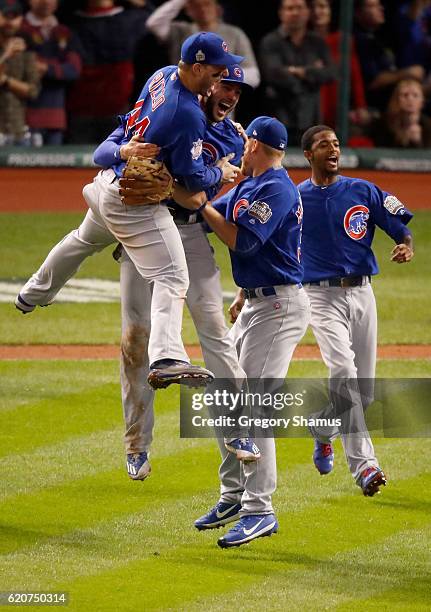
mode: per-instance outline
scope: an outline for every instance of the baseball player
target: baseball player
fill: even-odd
[[[268,117],[257,117],[246,129],[248,140],[245,147],[241,170],[247,178],[236,187],[210,205],[203,193],[191,196],[175,193],[181,204],[200,211],[205,221],[230,249],[233,276],[237,285],[242,288],[246,302],[231,331],[239,354],[240,363],[250,380],[285,378],[294,349],[303,336],[309,322],[309,305],[307,296],[301,285],[303,271],[299,259],[302,213],[301,200],[298,191],[282,165],[287,139],[287,129],[278,120]],[[220,547],[234,547],[276,532],[278,525],[271,502],[271,496],[276,487],[276,459],[274,438],[268,437],[255,440],[262,452],[260,461],[241,464],[227,455],[221,467],[222,493],[218,504],[194,523],[199,530],[219,527],[240,518],[237,524],[217,542]]]
[[[143,383],[148,374],[148,339],[150,327],[151,291],[150,285],[137,271],[133,263],[124,251],[116,249],[116,258],[120,251],[121,269],[120,280],[122,313],[121,380],[123,407],[126,427],[125,440],[128,474],[135,480],[144,480],[150,472],[148,458],[154,420],[153,409],[154,393],[150,386]],[[227,337],[228,330],[224,319],[220,275],[199,216],[178,206],[173,201],[168,204],[183,241],[190,279],[186,300],[197,328],[206,363],[219,379],[241,381],[245,375],[239,365],[235,349]],[[26,283],[17,299],[17,306],[23,309],[29,304],[48,304],[87,257],[113,243],[115,239],[106,227],[98,211],[90,209],[79,229],[68,234],[50,253],[36,274]],[[247,87],[241,67],[234,64],[220,83],[215,85],[210,97],[204,98],[202,105],[208,118],[203,148],[203,157],[206,165],[215,165],[229,154],[233,154],[232,163],[239,164],[243,152],[244,140],[228,116],[236,106],[243,88]],[[256,459],[260,455],[248,439],[229,440],[230,450],[240,459]],[[135,181],[125,181],[123,200],[129,205],[139,203],[141,197],[132,186]],[[122,147],[139,147],[139,155],[154,156],[159,151],[155,144],[137,142]],[[111,136],[100,148],[101,156],[109,155],[113,140]],[[222,453],[227,454],[222,440],[218,440]],[[36,306],[31,306],[22,311],[31,312]]]
[[[123,409],[126,427],[125,439],[128,473],[133,480],[144,480],[149,474],[151,469],[148,459],[154,419],[153,410],[153,392],[149,387],[141,385],[148,371],[148,362],[145,358],[150,321],[148,315],[151,296],[147,284],[137,273],[127,254],[123,252],[121,256],[122,336],[121,373]],[[215,374],[216,378],[225,381],[234,381],[234,385],[240,387],[245,375],[239,364],[235,347],[229,338],[223,311],[222,291],[219,272],[203,226],[201,216],[178,205],[173,201],[168,204],[178,228],[184,247],[190,280],[186,301],[198,333],[206,366]],[[244,77],[242,68],[238,65],[231,68],[220,84],[215,85],[211,94],[203,103],[208,120],[203,147],[203,156],[206,164],[212,166],[229,153],[233,153],[232,164],[240,163],[244,147],[244,140],[228,116],[235,108],[241,93],[241,88],[248,87],[243,81]],[[233,461],[240,460],[254,461],[260,458],[259,448],[246,436],[242,438],[217,439],[223,459],[233,453]],[[127,202],[139,201],[139,181],[121,178],[123,200]],[[207,196],[211,197],[211,190],[207,190]]]
[[[218,166],[206,167],[201,156],[206,119],[199,103],[198,94],[205,95],[223,76],[227,66],[240,63],[244,58],[229,53],[225,42],[215,33],[200,32],[184,40],[180,64],[160,69],[147,81],[133,110],[122,118],[121,125],[109,138],[110,146],[96,149],[94,161],[106,169],[97,175],[92,184],[84,187],[84,196],[90,208],[122,245],[140,274],[152,283],[151,330],[148,349],[150,362],[149,382],[155,389],[173,383],[205,383],[213,378],[212,372],[190,364],[181,339],[182,309],[189,281],[184,251],[178,231],[166,206],[125,206],[121,200],[118,180],[121,176],[125,163],[124,159],[139,149],[139,139],[145,135],[145,140],[156,142],[161,148],[160,155],[171,173],[190,190],[207,189],[219,184],[221,180],[234,180],[237,170],[225,160]],[[15,303],[23,311],[35,305],[37,301],[27,301],[21,294]]]
[[[407,226],[413,215],[397,198],[365,180],[338,175],[340,148],[338,139],[332,128],[319,124],[308,129],[302,136],[302,147],[311,167],[312,177],[299,185],[304,211],[302,245],[302,260],[304,268],[304,284],[311,303],[311,325],[325,363],[329,369],[331,399],[334,410],[343,417],[341,431],[336,428],[310,428],[315,439],[314,464],[321,474],[328,474],[333,468],[334,454],[331,442],[340,433],[349,468],[356,482],[366,496],[373,496],[387,480],[378,464],[363,416],[363,411],[373,399],[373,381],[375,374],[377,339],[377,317],[375,300],[370,279],[379,272],[371,247],[377,225],[396,242],[391,254],[391,260],[397,263],[409,262],[413,256],[412,236]]]

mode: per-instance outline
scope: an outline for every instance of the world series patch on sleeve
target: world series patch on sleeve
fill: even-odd
[[[123,176],[120,180],[120,194],[123,204],[130,205],[146,205],[157,204],[164,200],[172,198],[174,183],[172,176],[164,163],[156,159],[131,156],[128,160],[123,171]]]

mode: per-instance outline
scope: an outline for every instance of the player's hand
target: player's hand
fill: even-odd
[[[235,297],[234,301],[233,301],[228,310],[230,315],[230,322],[235,323],[244,305],[245,301],[244,295],[241,289]]]
[[[222,171],[222,178],[221,182],[224,184],[227,183],[231,183],[235,182],[235,181],[238,176],[240,169],[234,165],[230,164],[230,159],[234,158],[234,153],[231,153],[226,156],[220,159],[216,164]]]
[[[144,138],[142,136],[135,134],[128,143],[126,143],[120,147],[120,155],[121,159],[126,160],[130,157],[133,156],[148,158],[153,158],[157,156],[160,152],[160,148],[158,145],[144,142]]]
[[[395,246],[391,253],[391,261],[398,263],[405,263],[411,261],[414,255],[413,249],[409,246],[403,243]]]
[[[247,142],[248,138],[244,128],[241,123],[237,122],[233,122],[233,124],[235,127],[240,136],[242,137],[245,143]]]

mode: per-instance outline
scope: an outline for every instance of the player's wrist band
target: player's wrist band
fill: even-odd
[[[199,212],[203,211],[203,210],[207,205],[208,204],[208,200],[206,200],[199,208],[195,209],[195,212]]]

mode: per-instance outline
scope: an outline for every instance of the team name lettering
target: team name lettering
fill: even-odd
[[[165,102],[165,88],[166,84],[164,78],[163,72],[158,72],[154,77],[151,82],[149,86],[149,91],[151,98],[152,111],[156,110],[159,106]]]

